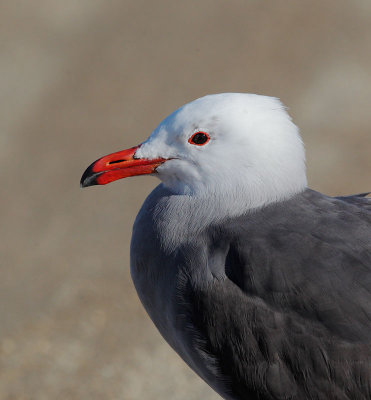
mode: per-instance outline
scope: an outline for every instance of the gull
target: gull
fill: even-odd
[[[331,197],[307,188],[304,147],[297,128],[278,98],[243,93],[223,93],[203,97],[183,106],[164,119],[147,140],[137,146],[102,157],[89,166],[81,178],[81,186],[103,185],[125,177],[150,174],[162,180],[146,199],[134,223],[131,245],[131,275],[142,304],[164,339],[196,373],[222,397],[229,400],[314,399],[371,400],[371,329],[371,200],[366,193],[353,196]]]

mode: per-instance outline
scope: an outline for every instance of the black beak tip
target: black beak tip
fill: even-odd
[[[99,173],[95,173],[92,171],[93,163],[86,169],[81,178],[80,183],[80,187],[83,188],[91,186],[98,185],[96,178],[100,175]]]

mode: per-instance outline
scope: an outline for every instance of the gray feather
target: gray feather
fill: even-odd
[[[364,195],[334,198],[325,196],[309,189],[291,199],[250,212],[243,216],[217,222],[193,232],[175,246],[168,246],[163,221],[172,221],[173,225],[189,227],[192,211],[172,213],[175,198],[161,184],[146,200],[135,222],[131,248],[131,264],[133,280],[144,306],[164,338],[197,373],[225,399],[334,399],[369,400],[371,396],[370,348],[371,306],[371,200]]]

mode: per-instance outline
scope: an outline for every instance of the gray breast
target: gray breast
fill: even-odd
[[[134,228],[131,252],[132,277],[140,297],[148,313],[165,339],[202,378],[226,399],[306,399],[319,398],[370,399],[370,355],[371,285],[370,280],[371,258],[371,223],[370,200],[361,197],[340,199],[330,198],[309,190],[283,203],[272,205],[241,217],[210,225],[179,241],[179,246],[168,246],[163,238],[164,225],[159,220],[168,218],[166,200],[172,196],[160,186],[149,196],[137,218]],[[178,218],[181,225],[183,216],[179,213],[171,215],[172,223]],[[161,202],[162,212],[157,208]]]

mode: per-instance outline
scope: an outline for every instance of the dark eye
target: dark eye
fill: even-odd
[[[210,138],[208,134],[200,131],[193,134],[188,141],[191,145],[192,144],[200,146],[206,144],[209,140]]]

